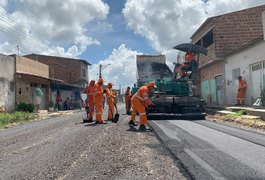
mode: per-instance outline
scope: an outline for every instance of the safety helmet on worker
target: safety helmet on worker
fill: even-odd
[[[150,87],[157,88],[156,84],[154,83],[156,82],[149,82],[147,85],[148,89]]]
[[[112,83],[110,82],[106,85],[111,86],[112,86]]]
[[[104,80],[101,78],[99,78],[98,81],[98,83],[104,83]]]

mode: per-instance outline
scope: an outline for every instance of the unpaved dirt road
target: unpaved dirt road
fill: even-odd
[[[130,117],[126,115],[121,115],[120,120],[117,124],[109,122],[105,125],[91,125],[82,123],[82,113],[76,113],[72,115],[66,115],[54,118],[33,122],[4,130],[0,130],[0,180],[11,179],[109,179],[129,179],[161,179],[165,180],[180,179],[185,179],[176,165],[177,164],[171,154],[160,142],[153,132],[135,132],[129,130],[128,122]]]

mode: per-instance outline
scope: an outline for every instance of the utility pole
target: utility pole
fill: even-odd
[[[19,57],[19,45],[17,45],[17,54]]]
[[[100,63],[99,66],[99,78],[102,78],[101,73],[102,69],[102,65]]]
[[[99,78],[102,78],[102,71],[106,66],[111,65],[110,63],[105,65],[99,64]]]

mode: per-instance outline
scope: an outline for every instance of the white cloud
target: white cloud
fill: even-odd
[[[134,32],[143,36],[149,40],[155,50],[160,51],[171,49],[175,45],[182,42],[186,42],[188,38],[202,22],[207,16],[203,13],[204,7],[204,2],[197,0],[198,1],[190,0],[166,0],[168,1],[162,0],[151,1],[143,0],[127,0],[125,7],[123,11],[124,16],[127,22],[128,27],[134,30]]]
[[[6,7],[7,3],[7,0],[0,0],[0,7]]]
[[[189,38],[204,21],[209,17],[234,11],[246,8],[264,4],[264,0],[253,0],[249,1],[243,0],[209,0],[205,2],[205,0],[157,0],[153,1],[147,0],[127,0],[123,12],[128,27],[138,34],[144,37],[149,41],[153,48],[159,52],[172,49],[171,48],[175,45],[180,43],[189,42]]]
[[[263,5],[265,4],[264,0],[221,0],[217,1],[213,0],[209,0],[205,5],[205,12],[207,13],[209,17],[227,13],[240,10],[243,9],[256,6]]]
[[[127,23],[127,26],[134,31],[134,33],[138,34],[146,38],[154,49],[162,54],[166,54],[167,65],[173,70],[173,62],[176,62],[178,51],[171,48],[180,43],[190,42],[189,38],[206,19],[210,17],[243,9],[264,4],[264,0],[253,0],[249,1],[243,0],[207,0],[209,1],[201,0],[152,0],[154,1],[146,0],[127,0],[123,12],[124,17]],[[184,53],[180,53],[180,58],[183,59]]]
[[[11,49],[15,44],[21,46],[21,53],[27,53],[32,52],[36,53],[53,52],[52,54],[75,57],[83,53],[89,45],[99,45],[100,42],[86,35],[86,26],[93,20],[104,20],[109,12],[109,6],[101,0],[75,0],[77,1],[67,0],[62,1],[46,0],[39,1],[31,0],[14,0],[14,11],[8,13],[5,8],[7,1],[0,0],[0,11],[1,19],[0,28],[4,29],[1,33],[11,46]],[[65,44],[75,47],[74,51],[72,47],[68,50],[62,50],[58,51],[58,47],[65,48]],[[57,53],[67,53],[65,54],[55,54]],[[56,46],[57,48],[52,48],[52,46]]]
[[[101,61],[97,64],[95,64],[91,66],[89,78],[90,80],[93,79],[97,81],[97,80],[99,76],[99,64],[102,64],[102,78],[103,78],[105,82],[104,84],[108,84],[106,83],[111,82],[115,85],[112,86],[117,89],[121,85],[122,89],[128,86],[132,86],[136,81],[136,55],[141,53],[132,50],[127,48],[123,43],[119,48],[113,50],[111,55],[106,58],[105,60]]]

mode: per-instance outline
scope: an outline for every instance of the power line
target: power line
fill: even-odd
[[[7,17],[0,16],[1,24],[2,22],[3,27],[0,28],[0,31],[4,32],[4,34],[7,34],[11,36],[11,38],[14,36],[14,39],[10,42],[15,41],[16,38],[19,41],[17,42],[21,42],[20,47],[26,46],[28,47],[24,48],[28,50],[28,48],[33,49],[44,48],[50,50],[50,47],[46,44],[39,40],[41,38],[32,34],[27,33],[29,32],[21,33],[25,30],[17,25],[17,23],[11,20],[6,18]],[[4,37],[7,41],[10,41],[12,39],[8,38]],[[20,43],[15,43],[18,44]],[[53,49],[52,51],[54,51]]]
[[[13,26],[15,27],[14,28],[18,30],[18,32],[25,30],[24,29],[18,26],[14,26],[15,25],[16,25],[18,24],[14,21],[3,16],[0,16],[1,19],[5,22],[9,24],[9,25]],[[33,34],[29,34],[27,35],[34,37],[32,39],[39,43],[43,44],[45,43],[43,43],[39,40],[37,40],[42,38]]]
[[[24,44],[21,44],[17,42],[20,41],[21,43],[22,41],[22,40],[18,38],[17,38],[18,40],[19,41],[15,42],[15,38],[13,39],[12,39],[11,43],[13,44],[17,44],[15,45],[20,44],[21,46],[25,46],[23,45],[25,44],[29,47],[33,49],[38,47],[35,46],[37,45],[33,43],[32,45],[31,41],[25,39],[24,42]],[[15,36],[14,35],[13,33],[2,28],[0,30],[1,31],[11,36]],[[10,44],[10,38],[8,38],[4,36],[4,40],[5,38]]]

